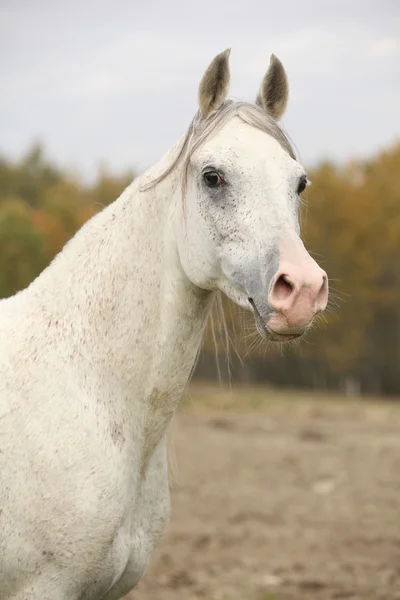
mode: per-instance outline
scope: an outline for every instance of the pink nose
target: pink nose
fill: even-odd
[[[275,313],[270,322],[271,327],[276,331],[286,330],[295,333],[297,329],[300,333],[308,325],[315,315],[326,308],[328,297],[328,279],[326,274],[308,254],[306,265],[302,260],[298,265],[288,261],[281,262],[279,270],[275,276],[269,296],[269,302]]]

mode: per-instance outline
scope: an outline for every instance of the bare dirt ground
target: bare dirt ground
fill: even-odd
[[[301,398],[265,390],[242,390],[233,393],[193,388],[191,404],[186,403],[175,421],[173,441],[177,467],[176,481],[171,492],[172,517],[163,541],[154,556],[149,571],[129,600],[326,600],[331,599],[400,600],[400,404],[383,401],[358,401],[301,394]]]

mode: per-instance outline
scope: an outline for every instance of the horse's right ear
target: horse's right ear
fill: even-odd
[[[198,100],[201,114],[206,119],[211,113],[216,111],[223,103],[228,93],[230,77],[229,62],[230,49],[228,49],[217,55],[210,64],[202,78],[199,88]]]

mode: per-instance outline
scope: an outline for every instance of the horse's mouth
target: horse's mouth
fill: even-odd
[[[285,334],[276,332],[269,327],[261,316],[257,308],[253,299],[249,297],[248,300],[252,308],[255,319],[257,329],[261,336],[271,341],[278,342],[285,342],[293,340],[301,337],[304,333],[291,333]]]

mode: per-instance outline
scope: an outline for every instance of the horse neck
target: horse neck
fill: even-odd
[[[194,286],[185,275],[180,263],[176,240],[176,221],[182,201],[176,179],[172,175],[145,193],[140,191],[140,179],[135,181],[117,200],[85,225],[37,282],[36,295],[53,328],[57,327],[73,347],[70,356],[76,356],[76,367],[87,379],[87,373],[105,388],[110,385],[110,402],[129,402],[162,413],[161,424],[171,417],[192,369],[200,345],[213,295]]]

